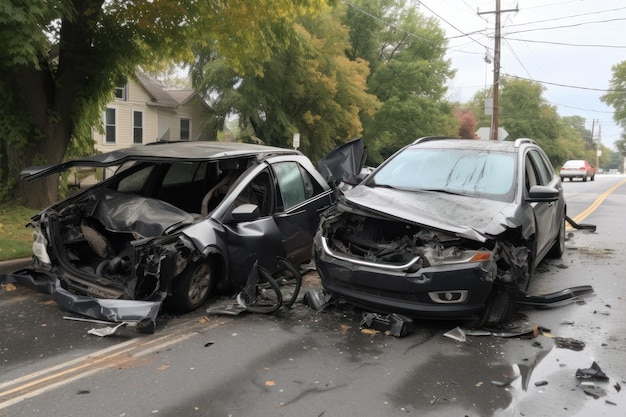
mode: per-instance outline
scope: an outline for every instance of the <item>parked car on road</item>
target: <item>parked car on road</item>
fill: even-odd
[[[30,225],[35,229],[32,265],[7,277],[52,294],[57,302],[72,311],[102,320],[146,322],[153,327],[162,302],[168,295],[173,307],[182,312],[194,310],[203,304],[213,290],[233,290],[243,286],[254,264],[274,273],[285,266],[285,259],[293,266],[308,262],[312,255],[312,240],[319,221],[319,214],[335,202],[335,194],[307,157],[295,150],[249,144],[201,142],[159,143],[118,150],[49,167],[34,167],[23,171],[22,178],[33,180],[77,166],[106,167],[119,166],[115,175],[42,211],[32,218]]]
[[[472,319],[477,325],[494,324],[508,320],[515,309],[510,296],[527,290],[532,272],[546,255],[560,257],[564,251],[566,207],[560,181],[543,150],[531,139],[519,139],[513,142],[439,138],[422,138],[395,153],[357,186],[346,191],[335,206],[324,214],[314,241],[314,258],[323,286],[332,293],[368,310],[383,313],[396,313],[417,318]]]
[[[589,179],[594,182],[596,172],[594,167],[589,164],[586,160],[567,160],[563,165],[560,170],[560,177],[562,181],[567,178],[571,181],[575,178],[581,178],[585,183]]]

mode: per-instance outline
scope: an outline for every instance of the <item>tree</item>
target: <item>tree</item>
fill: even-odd
[[[189,61],[193,59],[191,46],[210,44],[240,73],[261,71],[261,62],[269,58],[271,48],[281,44],[296,17],[323,7],[327,0],[232,0],[228,2],[185,0],[176,1],[164,0],[143,1],[113,0],[7,0],[0,8],[0,39],[3,45],[0,54],[0,92],[4,98],[0,104],[0,185],[0,201],[14,197],[30,207],[39,207],[55,202],[58,191],[58,177],[54,176],[28,184],[16,181],[17,174],[23,166],[60,163],[63,159],[70,144],[80,148],[90,147],[90,130],[101,123],[101,110],[112,96],[113,88],[119,80],[133,75],[138,65],[147,65],[164,60]]]
[[[608,105],[612,106],[615,111],[613,115],[614,121],[624,128],[626,128],[626,60],[612,66],[613,75],[609,85],[609,91],[601,97],[601,100]],[[626,152],[626,136],[623,134],[621,139],[615,142],[615,145],[619,152]]]
[[[459,123],[460,127],[459,126],[458,136],[462,138],[475,139],[478,121],[474,113],[471,109],[463,108],[457,108],[454,112],[454,114]]]
[[[446,83],[454,73],[450,68],[450,62],[444,58],[446,47],[445,35],[435,19],[423,17],[408,0],[362,0],[353,2],[345,21],[350,27],[352,46],[347,52],[351,59],[361,58],[370,60],[371,75],[368,82],[368,91],[376,95],[383,104],[373,117],[363,114],[364,139],[368,147],[368,153],[372,163],[378,163],[403,146],[422,136],[440,134],[455,134],[458,129],[451,105],[445,99]],[[360,32],[364,27],[367,35]]]
[[[342,26],[337,16],[341,9],[299,18],[286,48],[274,51],[271,58],[261,66],[259,73],[241,76],[227,63],[219,53],[209,48],[199,51],[197,60],[192,69],[192,77],[197,90],[203,92],[223,121],[230,115],[237,114],[245,131],[267,144],[291,148],[293,133],[300,133],[301,150],[313,159],[320,158],[335,146],[361,134],[360,111],[373,112],[378,105],[376,98],[366,92],[366,80],[369,73],[367,63],[362,60],[352,61],[346,58],[345,51],[349,46],[346,28]]]
[[[558,166],[568,159],[582,158],[585,154],[584,140],[581,135],[581,123],[584,130],[584,119],[578,118],[563,119],[558,114],[555,107],[549,104],[543,97],[544,87],[538,82],[514,78],[504,77],[500,82],[501,87],[499,104],[500,126],[506,129],[509,140],[525,137],[535,140],[545,151],[554,166]],[[488,96],[487,91],[478,91],[469,105],[478,116],[482,126],[490,126],[490,116],[484,114],[483,98]]]

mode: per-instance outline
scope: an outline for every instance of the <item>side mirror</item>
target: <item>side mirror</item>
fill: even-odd
[[[252,221],[256,220],[260,217],[260,213],[258,205],[252,204],[243,204],[234,208],[231,212],[229,218],[229,223],[236,223]]]
[[[528,195],[527,201],[534,202],[551,202],[556,201],[560,198],[560,193],[558,189],[552,187],[542,186],[537,185],[530,188]]]

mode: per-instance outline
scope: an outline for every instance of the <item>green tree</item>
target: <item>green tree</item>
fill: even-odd
[[[0,7],[0,89],[3,99],[0,103],[0,201],[14,197],[30,207],[39,207],[55,202],[58,192],[58,176],[27,184],[16,180],[17,174],[23,166],[60,163],[71,143],[77,149],[90,148],[90,130],[101,123],[100,112],[112,96],[113,88],[121,78],[134,74],[138,65],[150,65],[164,60],[193,61],[192,45],[212,45],[238,73],[261,71],[261,63],[269,58],[271,49],[282,43],[296,17],[324,7],[326,0],[231,0],[227,2],[187,0],[174,1],[168,0],[139,1],[121,0],[5,0]]]
[[[585,154],[584,140],[581,135],[581,122],[584,130],[584,119],[578,118],[563,119],[558,114],[555,107],[549,104],[543,97],[544,87],[537,82],[514,78],[501,78],[499,97],[499,126],[504,128],[508,133],[508,140],[527,137],[535,140],[546,152],[554,166],[558,166],[568,159],[582,158]],[[469,105],[479,117],[479,125],[484,126],[489,126],[491,122],[491,116],[484,114],[484,98],[489,96],[487,91],[478,91]]]
[[[612,71],[613,75],[609,84],[609,91],[601,97],[601,100],[608,105],[612,106],[615,111],[613,115],[614,121],[624,128],[626,128],[626,60],[612,66]],[[626,135],[622,133],[622,138],[614,143],[619,152],[626,152]]]
[[[453,115],[453,106],[445,100],[447,80],[455,74],[450,67],[450,62],[444,58],[446,47],[445,35],[435,19],[425,17],[407,0],[364,0],[353,2],[345,21],[350,27],[352,46],[347,52],[351,59],[360,58],[369,60],[372,71],[368,84],[369,92],[375,94],[383,104],[373,117],[363,114],[364,139],[368,146],[371,162],[376,163],[380,162],[401,147],[421,136],[437,134],[447,134],[458,130],[458,124]]]
[[[197,90],[204,92],[223,121],[231,114],[237,115],[244,131],[268,144],[291,148],[293,133],[300,133],[301,150],[313,159],[320,158],[338,144],[360,135],[362,128],[359,115],[361,111],[374,111],[377,106],[376,98],[366,92],[366,80],[369,73],[367,63],[362,60],[351,61],[345,57],[345,50],[349,46],[347,29],[342,26],[338,17],[339,9],[299,18],[286,48],[276,50],[270,59],[262,65],[258,74],[238,75],[219,53],[207,47],[198,53],[198,58],[192,70],[192,77]]]

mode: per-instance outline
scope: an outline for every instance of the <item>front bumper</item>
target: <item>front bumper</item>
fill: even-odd
[[[32,268],[26,268],[10,274],[0,275],[0,283],[18,283],[42,293],[51,295],[53,300],[58,304],[69,311],[99,320],[104,320],[116,323],[128,323],[133,325],[143,332],[153,333],[155,327],[158,314],[166,294],[162,292],[157,293],[148,300],[105,299],[76,294],[69,291],[63,287],[59,278],[53,274],[36,270]]]
[[[416,272],[384,270],[373,266],[359,265],[344,259],[339,259],[327,254],[318,246],[315,251],[315,263],[324,288],[354,304],[363,308],[387,314],[396,313],[416,318],[461,319],[474,317],[483,313],[495,279],[495,267],[491,261],[457,264],[422,268]]]

